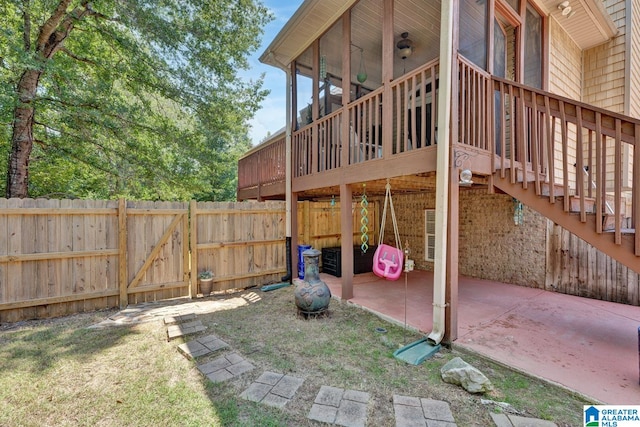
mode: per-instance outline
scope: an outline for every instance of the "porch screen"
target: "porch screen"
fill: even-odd
[[[488,2],[471,0],[460,0],[460,7],[459,24],[460,31],[459,52],[466,58],[486,71],[487,67],[486,50],[487,44],[487,33],[486,29],[487,17],[487,6]]]
[[[542,17],[533,7],[527,5],[525,26],[524,55],[524,83],[535,88],[542,88]]]

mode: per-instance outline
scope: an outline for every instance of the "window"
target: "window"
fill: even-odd
[[[425,212],[425,261],[434,261],[435,257],[435,221],[436,217],[435,213],[435,209],[426,209]]]

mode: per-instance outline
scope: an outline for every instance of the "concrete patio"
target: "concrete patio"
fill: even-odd
[[[561,294],[543,290],[460,276],[459,282],[458,338],[453,345],[471,350],[520,370],[562,385],[603,403],[622,405],[640,404],[638,329],[640,325],[640,307],[613,303]],[[433,273],[423,271],[414,271],[394,282],[381,279],[371,273],[359,274],[354,277],[354,297],[348,301],[396,322],[410,327],[423,332],[430,332],[432,323]],[[341,279],[322,272],[321,277],[330,288],[334,297],[341,298]]]

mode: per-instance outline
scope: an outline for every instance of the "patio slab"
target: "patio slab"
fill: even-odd
[[[458,298],[458,339],[452,344],[456,349],[474,352],[537,377],[559,384],[589,397],[594,402],[620,405],[640,403],[637,330],[640,325],[640,307],[566,295],[546,290],[460,276]],[[353,279],[353,298],[348,301],[403,326],[406,314],[407,327],[425,333],[432,329],[433,272],[415,270],[408,274],[406,288],[404,277],[394,282],[381,279],[370,273],[356,275]],[[334,297],[341,298],[341,279],[322,273],[320,278],[327,283]]]

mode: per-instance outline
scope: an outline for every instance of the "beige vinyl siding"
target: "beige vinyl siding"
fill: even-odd
[[[555,19],[551,17],[549,26],[550,30],[549,63],[549,91],[576,100],[581,100],[582,96],[582,52],[578,45],[574,42]],[[562,152],[559,146],[555,151],[555,162],[558,166],[562,164]],[[569,153],[569,161],[571,165],[576,161],[575,151],[573,148]],[[556,167],[556,182],[561,184],[562,180],[561,169]],[[557,124],[555,138],[559,143],[561,139],[560,126]],[[569,127],[569,138],[575,139],[575,128]],[[575,183],[575,171],[570,169],[571,173],[569,179],[571,183]]]

